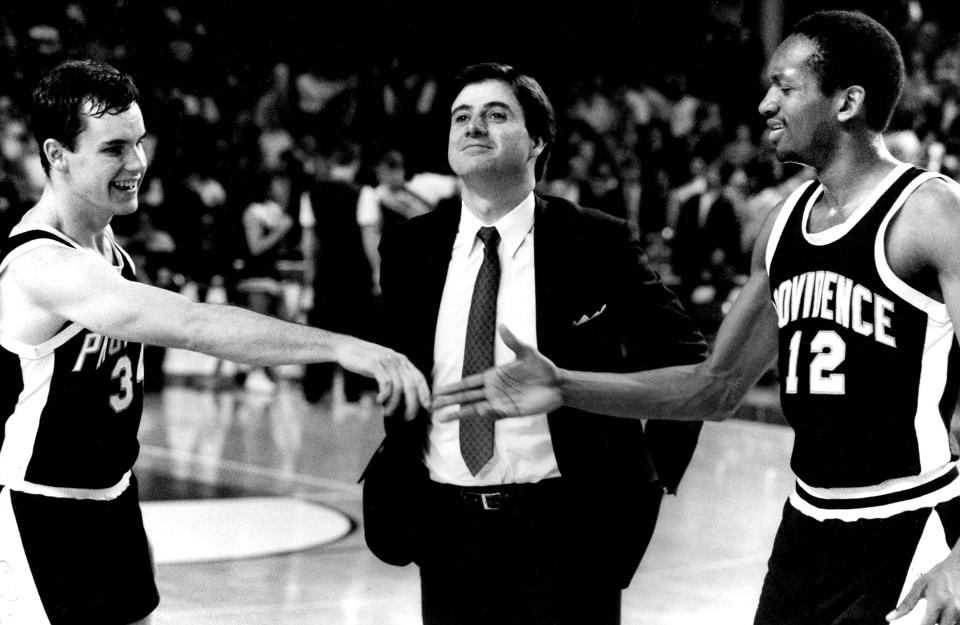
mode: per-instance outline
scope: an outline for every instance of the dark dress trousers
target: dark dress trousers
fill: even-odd
[[[706,355],[706,342],[675,297],[648,266],[641,248],[622,221],[557,198],[536,196],[534,229],[537,339],[539,350],[561,368],[599,371],[630,371],[697,362]],[[657,421],[618,419],[561,408],[547,416],[563,492],[556,518],[574,519],[577,530],[559,540],[555,548],[583,561],[591,577],[606,579],[617,589],[628,586],[652,535],[663,490],[674,492],[694,450],[701,424]],[[381,241],[381,287],[391,346],[406,355],[429,379],[432,372],[436,324],[450,256],[460,217],[459,206],[449,206],[401,224]],[[431,485],[423,461],[430,415],[423,410],[413,422],[388,417],[385,438],[364,473],[364,529],[368,547],[383,561],[397,565],[421,562],[435,537],[429,523]]]

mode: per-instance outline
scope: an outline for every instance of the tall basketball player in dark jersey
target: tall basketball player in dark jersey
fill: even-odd
[[[796,433],[791,465],[797,477],[796,489],[785,506],[756,616],[756,624],[879,623],[885,621],[951,624],[960,622],[960,477],[947,439],[960,378],[960,186],[942,176],[894,160],[881,137],[903,86],[904,66],[897,42],[879,23],[859,13],[832,11],[813,14],[798,24],[769,60],[769,88],[760,105],[779,159],[809,165],[817,175],[771,212],[754,251],[750,279],[720,328],[712,354],[703,364],[632,374],[585,373],[559,370],[534,349],[502,331],[519,358],[513,363],[440,390],[433,407],[461,403],[460,419],[481,412],[503,417],[540,412],[565,404],[626,418],[723,419],[776,360],[784,414]]]
[[[138,454],[137,432],[143,404],[143,343],[191,349],[238,362],[265,365],[333,360],[349,370],[376,378],[388,413],[404,401],[410,419],[429,392],[423,377],[403,356],[383,347],[338,334],[281,321],[233,307],[193,303],[182,296],[134,281],[134,265],[114,240],[110,226],[111,217],[136,211],[138,191],[146,166],[142,141],[146,130],[132,79],[105,64],[78,60],[60,65],[45,77],[35,91],[32,124],[48,179],[42,197],[0,246],[0,475],[0,622],[31,625],[91,623],[121,625],[146,622],[159,601],[131,469]]]

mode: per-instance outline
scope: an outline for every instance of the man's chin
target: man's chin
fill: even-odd
[[[485,159],[479,159],[471,158],[469,159],[461,159],[451,164],[451,168],[457,176],[462,177],[487,173],[495,169],[495,164]]]
[[[134,200],[130,202],[126,202],[118,205],[115,214],[120,215],[128,215],[134,213],[138,210],[138,201]]]
[[[782,163],[786,163],[795,162],[795,160],[798,156],[793,152],[779,145],[775,146],[774,153],[775,157]]]

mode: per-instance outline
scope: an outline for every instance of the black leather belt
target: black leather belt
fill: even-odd
[[[485,512],[508,510],[515,507],[532,496],[548,495],[559,490],[561,481],[558,477],[533,483],[517,483],[470,487],[431,482],[433,490],[448,502],[456,502],[466,510]]]

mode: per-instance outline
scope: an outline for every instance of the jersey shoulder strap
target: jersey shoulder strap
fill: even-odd
[[[71,248],[75,247],[70,241],[52,232],[40,229],[32,229],[12,235],[0,244],[0,271],[4,268],[12,252],[21,247],[36,240],[48,239]]]

